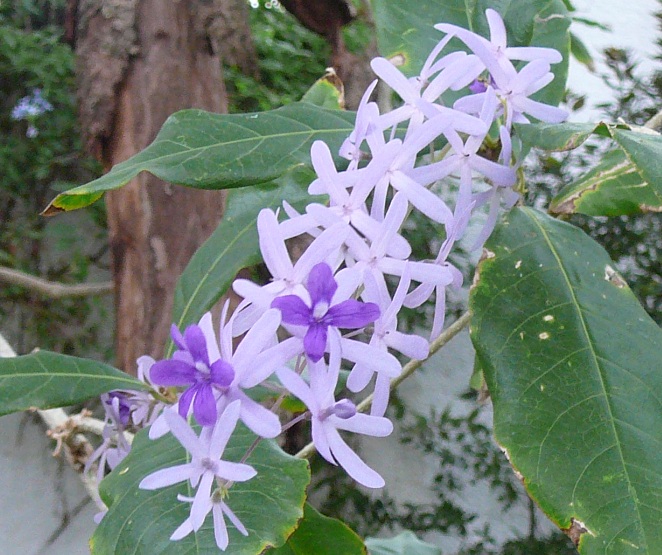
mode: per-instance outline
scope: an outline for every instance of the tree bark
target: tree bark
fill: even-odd
[[[154,138],[168,116],[181,109],[194,107],[216,112],[226,112],[227,105],[219,54],[207,30],[214,24],[219,0],[200,2],[193,0],[82,0],[78,10],[77,47],[82,126],[86,131],[86,143],[108,169],[145,148]],[[116,299],[116,350],[118,367],[135,374],[135,359],[144,354],[161,358],[171,322],[174,290],[177,280],[193,253],[215,228],[222,214],[224,199],[222,192],[192,190],[163,183],[150,174],[144,173],[123,188],[106,194],[106,201]]]

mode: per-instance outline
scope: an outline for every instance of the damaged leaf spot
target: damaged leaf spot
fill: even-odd
[[[522,264],[522,260],[518,260],[515,266],[515,269],[519,269],[520,268]]]
[[[538,337],[542,340],[545,340],[550,338],[550,334],[547,332],[541,332]]]
[[[658,213],[662,212],[662,206],[658,206],[645,204],[641,204],[639,207],[642,212],[653,212]]]
[[[571,518],[571,526],[568,528],[562,530],[571,540],[576,547],[578,545],[581,537],[584,533],[588,533],[591,535],[593,535],[582,522],[576,519]]]
[[[605,275],[604,279],[617,287],[622,289],[622,288],[626,287],[626,283],[617,271],[610,266],[608,264],[605,268]]]
[[[406,56],[402,53],[396,53],[388,59],[390,63],[396,67],[400,67],[404,66],[407,62],[407,60]]]
[[[547,315],[543,317],[543,321],[547,322],[551,322],[554,321],[554,316],[552,315]]]

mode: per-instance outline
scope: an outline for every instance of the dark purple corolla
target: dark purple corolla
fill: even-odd
[[[305,353],[314,362],[319,361],[325,353],[329,327],[338,328],[356,329],[361,328],[373,322],[379,318],[380,312],[378,305],[374,303],[364,303],[351,298],[333,304],[338,285],[328,264],[322,262],[313,267],[308,277],[307,287],[310,297],[310,307],[301,298],[295,295],[288,295],[274,299],[271,306],[281,311],[283,323],[308,327],[303,340]]]
[[[190,386],[183,393],[179,400],[179,414],[186,419],[190,407],[193,402],[193,413],[198,423],[204,426],[211,426],[215,424],[217,419],[217,405],[214,393],[214,387],[223,389],[229,386],[234,378],[234,371],[231,365],[220,359],[210,364],[205,336],[201,328],[197,325],[191,325],[186,328],[183,337],[174,324],[171,329],[172,338],[179,350],[175,352],[172,359],[158,361],[151,367],[150,374],[151,381],[155,384],[163,386]]]

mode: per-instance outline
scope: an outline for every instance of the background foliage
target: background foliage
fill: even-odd
[[[75,104],[74,56],[71,48],[62,41],[64,0],[19,1],[0,3],[0,156],[0,264],[59,282],[79,283],[106,267],[105,219],[102,203],[86,213],[68,216],[58,221],[48,221],[38,214],[54,193],[93,178],[100,169],[82,153]],[[79,300],[68,299],[56,300],[40,298],[18,287],[3,286],[0,301],[0,320],[5,323],[2,331],[18,352],[28,352],[37,346],[71,354],[98,356],[109,359],[109,335],[101,328],[101,319],[107,320],[111,307],[101,299]],[[54,109],[26,119],[12,119],[12,111],[22,98],[32,95],[37,89]],[[79,229],[85,229],[86,240],[92,237],[92,241],[83,241]],[[31,126],[37,131],[33,137],[28,131]]]

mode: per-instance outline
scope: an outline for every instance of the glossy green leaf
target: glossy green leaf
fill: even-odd
[[[320,138],[330,146],[332,152],[336,152],[353,127],[354,113],[320,108],[308,103],[294,103],[272,111],[248,114],[218,114],[197,110],[184,110],[170,116],[151,145],[128,160],[113,167],[110,172],[96,180],[58,195],[43,212],[48,215],[84,207],[92,203],[105,191],[120,188],[142,171],[148,171],[164,181],[195,188],[212,189],[224,189],[254,185],[271,181],[298,165],[310,165],[309,153],[312,142]]]
[[[322,515],[307,503],[304,508],[304,517],[296,530],[282,547],[267,551],[268,555],[366,555],[366,548],[359,536],[341,521]]]
[[[620,146],[634,164],[641,175],[651,187],[651,192],[655,195],[657,211],[662,200],[662,135],[643,128],[639,130],[630,130],[618,128],[612,128],[611,133],[613,138]]]
[[[71,405],[82,402],[106,392],[119,389],[141,390],[147,388],[142,382],[110,366],[97,361],[64,355],[47,351],[40,351],[27,355],[8,358],[0,358],[0,415],[7,414],[32,408],[44,409]]]
[[[601,123],[596,124],[588,123],[566,123],[557,124],[538,123],[528,124],[515,124],[516,134],[527,148],[536,147],[544,150],[557,152],[571,150],[581,145],[594,133],[604,136],[610,136],[607,124]]]
[[[394,537],[389,539],[375,538],[366,538],[366,545],[368,548],[369,555],[442,555],[442,550],[437,547],[419,540],[411,531],[405,531]]]
[[[613,216],[646,212],[662,212],[662,136],[644,128],[632,128],[623,124],[616,125],[603,123],[594,124],[564,123],[560,124],[545,124],[517,125],[517,133],[526,148],[535,147],[550,151],[561,151],[576,148],[594,134],[612,138],[622,150],[608,153],[598,165],[577,181],[564,189],[554,198],[550,207],[550,212],[566,214],[578,212],[590,215]]]
[[[560,214],[580,213],[595,216],[615,216],[662,210],[662,191],[645,181],[634,165],[622,150],[618,149],[606,153],[599,165],[560,192],[553,200],[550,206],[550,212]]]
[[[662,458],[659,453],[662,445],[662,332],[646,313],[615,269],[605,250],[578,229],[532,209],[514,209],[487,243],[488,254],[479,266],[470,301],[472,313],[471,336],[482,363],[494,407],[495,436],[522,477],[528,492],[559,527],[581,536],[579,548],[581,554],[653,555],[662,553]]]
[[[256,224],[257,215],[264,208],[276,209],[282,206],[282,201],[286,200],[296,208],[301,210],[316,197],[311,197],[307,192],[307,188],[314,177],[313,171],[303,167],[297,167],[274,183],[262,186],[238,189],[229,192],[226,211],[221,222],[215,231],[193,256],[178,281],[175,291],[173,314],[173,322],[181,329],[188,324],[197,322],[204,313],[210,309],[227,290],[239,271],[243,268],[257,264],[261,261]]]
[[[563,62],[552,67],[555,77],[554,82],[547,87],[537,99],[552,104],[559,104],[565,89],[570,42],[568,28],[570,23],[565,6],[561,0],[546,0],[542,2],[532,2],[528,0],[514,0],[497,5],[489,0],[476,0],[469,2],[462,0],[440,0],[417,3],[415,10],[407,0],[372,0],[379,52],[386,58],[395,58],[401,65],[400,69],[407,75],[412,76],[419,72],[430,52],[444,35],[433,28],[436,23],[451,23],[474,31],[489,38],[489,32],[484,12],[489,6],[500,12],[504,19],[507,28],[510,46],[526,46],[530,45],[551,47],[560,51],[564,58]],[[460,42],[453,42],[456,48],[462,48]]]
[[[194,493],[187,482],[153,491],[139,490],[138,485],[143,478],[158,469],[186,463],[188,455],[171,433],[155,441],[149,440],[146,430],[136,436],[130,453],[101,484],[100,493],[109,510],[89,542],[93,555],[134,555],[143,554],[178,555],[184,553],[191,555],[205,555],[219,552],[215,542],[211,513],[200,530],[178,541],[170,541],[169,537],[189,515],[191,504],[177,500],[178,493],[188,497]],[[262,440],[246,461],[258,471],[257,476],[247,482],[235,483],[230,489],[226,502],[249,532],[248,536],[241,535],[226,518],[230,542],[227,552],[236,555],[257,555],[270,546],[281,546],[294,530],[302,517],[306,488],[311,478],[307,462],[287,455],[272,441]],[[234,433],[223,455],[224,460],[239,461],[253,442],[255,436],[241,424]]]

